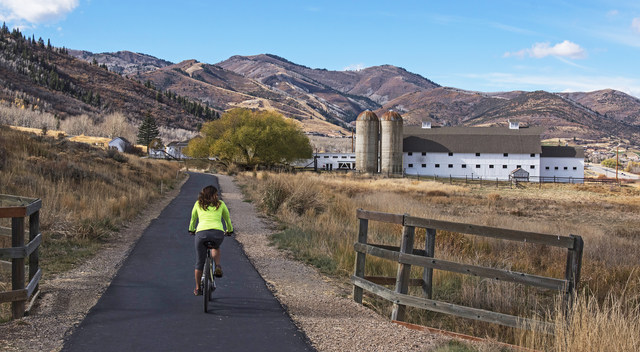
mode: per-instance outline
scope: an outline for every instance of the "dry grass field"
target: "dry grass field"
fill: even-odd
[[[283,224],[283,232],[273,236],[274,244],[287,249],[297,258],[317,266],[326,273],[344,281],[352,274],[354,258],[353,244],[357,235],[356,208],[437,219],[560,235],[581,235],[585,243],[580,290],[569,327],[565,322],[556,293],[525,286],[434,270],[434,298],[442,301],[556,322],[557,330],[555,335],[527,333],[520,330],[410,309],[408,318],[415,323],[491,338],[544,350],[563,351],[640,351],[640,211],[640,189],[635,185],[624,186],[563,184],[528,185],[518,188],[456,184],[452,185],[423,180],[364,178],[354,175],[245,173],[238,177],[245,191],[264,211],[273,215]],[[559,278],[563,278],[567,252],[533,244],[511,243],[440,231],[436,241],[436,258]],[[400,226],[370,222],[369,242],[399,246],[401,231]],[[396,276],[397,267],[392,262],[367,256],[366,275]],[[389,317],[390,305],[368,296],[365,303]],[[424,243],[424,230],[417,232],[416,247]],[[422,269],[413,267],[412,276],[418,278],[422,276]]]
[[[133,218],[152,199],[160,195],[161,189],[167,189],[176,184],[181,166],[177,163],[144,159],[131,155],[108,151],[85,144],[18,131],[0,126],[0,193],[42,199],[40,222],[43,241],[40,253],[40,261],[46,275],[69,269],[96,251],[125,221]],[[10,273],[0,271],[0,292],[10,288]],[[6,318],[9,304],[0,305],[0,319]],[[0,236],[0,247],[10,247],[10,240]],[[0,226],[10,227],[10,219],[0,219]]]

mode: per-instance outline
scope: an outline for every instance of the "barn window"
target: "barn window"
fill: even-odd
[[[329,158],[329,156],[324,156],[324,158]]]
[[[453,168],[453,164],[448,164],[448,168]]]
[[[453,154],[454,153],[450,152],[449,151],[448,156],[453,156]]]
[[[353,156],[350,156],[350,159],[354,159],[357,157]]]
[[[550,168],[551,167],[547,166],[546,165],[545,170],[549,170]]]
[[[437,168],[440,168],[440,164],[435,164],[436,169]]]
[[[338,156],[332,156],[332,158],[338,158]]]
[[[508,157],[508,153],[503,153],[504,158],[505,157]]]
[[[573,170],[577,170],[577,167],[573,167]]]
[[[422,168],[426,168],[426,164],[422,164]]]
[[[494,165],[489,165],[489,168],[492,169],[494,168]]]
[[[482,166],[480,164],[476,164],[476,168],[480,168]]]
[[[533,154],[530,154],[530,157],[535,157],[535,153],[531,153]]]
[[[535,169],[535,165],[530,165],[530,169]]]
[[[558,170],[558,169],[557,165],[555,168],[554,166],[554,170]]]
[[[508,166],[506,165],[501,166],[504,168],[502,169],[507,169]]]
[[[462,164],[461,166],[462,168],[466,168],[466,164]]]
[[[421,154],[422,156],[426,156],[426,152],[422,152]]]
[[[479,157],[481,154],[482,153],[475,153],[475,155]]]
[[[412,152],[408,152],[408,156],[412,156]]]
[[[413,168],[413,164],[411,163],[409,164],[408,165],[409,168]]]
[[[517,168],[521,168],[521,165],[517,165],[516,169]]]
[[[567,168],[565,165],[564,170],[568,170],[568,166]]]

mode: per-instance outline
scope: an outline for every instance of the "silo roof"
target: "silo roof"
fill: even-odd
[[[357,121],[379,121],[379,119],[377,115],[373,112],[369,110],[366,110],[361,113],[358,116],[356,120]]]
[[[398,112],[392,111],[391,110],[386,112],[381,116],[380,120],[383,121],[402,121],[402,117],[401,116]]]

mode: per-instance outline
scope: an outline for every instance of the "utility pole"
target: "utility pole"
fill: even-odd
[[[616,182],[619,183],[618,175],[618,171],[619,155],[619,143],[618,143],[616,151]]]

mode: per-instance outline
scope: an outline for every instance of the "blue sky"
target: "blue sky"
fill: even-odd
[[[179,1],[61,0],[0,0],[0,21],[5,21],[9,27],[19,27],[25,34],[50,39],[53,45],[98,52],[126,50],[143,53],[174,62],[191,59],[214,64],[235,55],[276,54],[301,65],[332,70],[356,69],[383,64],[397,65],[430,79],[441,85],[486,92],[511,90],[584,91],[612,88],[640,97],[640,1],[594,0],[570,1],[523,1],[374,1],[303,1],[209,1],[183,0]]]

